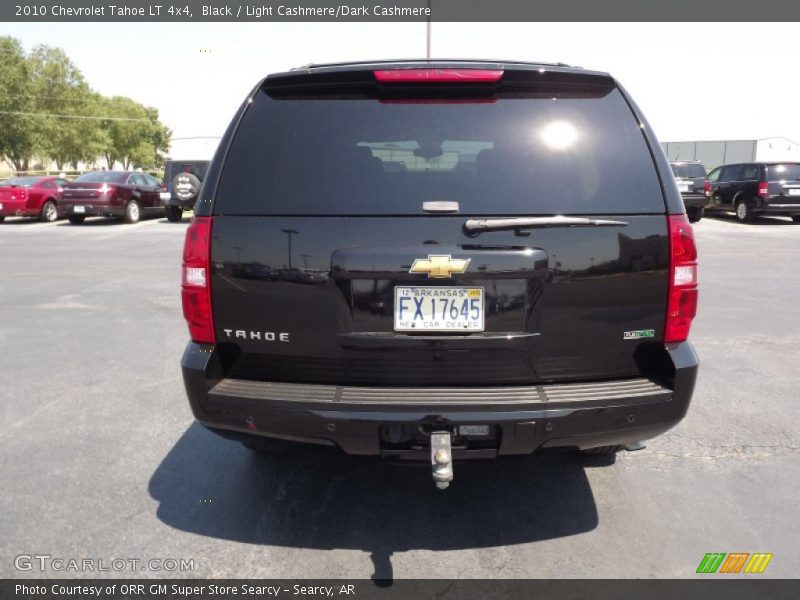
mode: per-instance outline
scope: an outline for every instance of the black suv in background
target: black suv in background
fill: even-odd
[[[294,442],[337,447],[349,454],[429,461],[438,487],[446,487],[453,476],[453,460],[529,454],[541,448],[564,448],[604,454],[632,448],[674,426],[687,414],[699,362],[687,338],[697,303],[697,264],[693,232],[663,151],[635,104],[611,75],[558,65],[505,62],[421,61],[312,66],[269,76],[255,88],[234,117],[211,164],[184,246],[182,300],[191,339],[181,360],[185,386],[194,415],[205,427],[257,450],[274,451]]]
[[[800,163],[786,162],[756,162],[724,165],[713,170],[708,176],[710,191],[710,200],[706,209],[720,211],[734,211],[739,222],[751,222],[760,214],[790,216],[794,222],[800,222]]]
[[[707,172],[704,166],[698,161],[675,161],[669,163],[675,177],[677,185],[683,199],[689,221],[696,222],[702,218],[709,193],[709,186],[706,178]]]
[[[168,221],[176,222],[181,220],[183,211],[193,210],[203,181],[207,172],[209,161],[205,160],[176,160],[168,159],[165,164],[164,171],[164,179],[160,189],[161,203],[165,208]]]

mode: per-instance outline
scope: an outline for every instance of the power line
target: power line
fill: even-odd
[[[12,111],[0,111],[1,114],[24,116],[33,116],[48,117],[72,119],[95,120],[125,121],[134,122],[147,122],[152,123],[151,119],[141,118],[107,117],[97,116],[62,115],[58,114]]]
[[[30,94],[18,94],[0,93],[0,97],[21,98],[26,98],[44,100],[52,100],[74,102],[92,102],[99,101],[115,103],[126,100],[127,98],[118,99],[113,97],[85,98],[66,98],[59,96],[41,96]]]

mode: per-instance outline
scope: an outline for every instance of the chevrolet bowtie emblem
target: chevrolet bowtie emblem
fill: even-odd
[[[453,274],[460,274],[466,271],[471,259],[454,259],[449,255],[429,255],[427,259],[415,259],[408,273],[417,274],[427,273],[429,278],[449,278]]]

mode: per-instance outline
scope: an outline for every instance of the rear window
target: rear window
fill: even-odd
[[[769,181],[777,181],[790,180],[788,181],[800,180],[800,164],[777,164],[777,165],[768,165],[768,173]]]
[[[182,173],[191,173],[198,177],[201,181],[204,179],[208,165],[208,161],[200,161],[184,162],[176,161],[171,163],[169,171],[169,178],[173,178]]]
[[[639,126],[619,90],[580,94],[538,90],[535,94],[515,93],[482,100],[440,99],[404,100],[376,98],[358,95],[350,97],[274,97],[260,90],[241,122],[224,164],[214,209],[219,214],[367,215],[420,214],[425,201],[458,201],[461,214],[558,214],[663,213],[665,208],[653,162]]]
[[[119,182],[126,178],[127,174],[123,172],[109,171],[97,171],[83,174],[75,179],[74,182],[100,183],[115,182]]]
[[[0,183],[0,185],[7,186],[30,187],[34,185],[43,178],[39,177],[15,177],[17,178],[12,178]]]
[[[700,163],[684,163],[682,164],[671,164],[672,171],[676,177],[685,178],[698,178],[706,176],[706,170]]]

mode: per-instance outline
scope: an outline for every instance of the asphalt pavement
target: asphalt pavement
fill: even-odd
[[[800,563],[800,325],[800,227],[787,219],[765,219],[745,226],[725,217],[705,219],[695,226],[701,261],[701,300],[691,336],[702,364],[690,414],[678,427],[636,452],[620,454],[615,461],[559,455],[457,465],[456,481],[445,493],[434,489],[429,469],[323,454],[259,458],[237,444],[220,439],[194,423],[181,384],[179,360],[187,339],[179,298],[180,254],[185,226],[158,218],[127,226],[108,219],[89,219],[84,226],[6,219],[0,233],[0,577],[116,576],[365,578],[692,577],[706,552],[767,552],[775,555],[762,577],[795,577]],[[137,564],[120,571],[62,571],[17,559],[20,555],[95,561],[95,568],[120,558]]]

